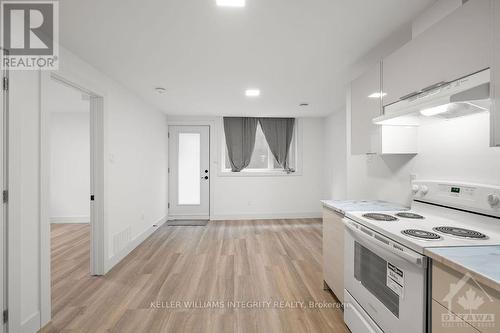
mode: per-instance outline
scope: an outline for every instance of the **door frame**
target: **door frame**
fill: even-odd
[[[8,191],[8,164],[9,112],[9,99],[8,88],[4,89],[3,82],[4,78],[8,80],[9,76],[8,70],[5,69],[0,72],[0,119],[1,136],[0,134],[0,156],[1,160],[0,169],[0,192]],[[0,292],[0,311],[2,314],[8,309],[8,256],[8,202],[4,202],[2,197],[0,204],[0,283],[1,287]],[[3,318],[1,318],[2,322],[0,326],[0,333],[7,332],[8,324],[3,322]],[[7,50],[0,48],[0,61],[3,61],[3,56],[7,54]]]
[[[208,126],[209,128],[209,197],[209,219],[211,219],[214,215],[215,182],[214,179],[218,175],[213,171],[217,169],[218,160],[217,159],[218,153],[217,149],[218,149],[216,142],[218,142],[219,134],[217,130],[217,122],[214,120],[173,120],[167,119],[167,128],[170,126]],[[170,199],[170,192],[167,199],[167,203]],[[170,180],[170,175],[168,175],[168,183]],[[168,212],[169,219],[172,217]],[[170,164],[170,158],[169,161]]]
[[[91,165],[90,172],[91,181],[89,194],[91,234],[90,239],[90,275],[103,275],[105,271],[105,251],[104,240],[105,236],[104,219],[104,175],[105,171],[104,154],[104,98],[105,94],[87,88],[85,84],[74,78],[68,79],[69,76],[57,74],[53,72],[42,72],[40,74],[40,145],[41,149],[40,156],[40,250],[41,256],[40,263],[41,293],[40,297],[41,305],[41,328],[51,320],[51,268],[50,221],[49,206],[50,186],[50,112],[47,105],[48,87],[51,81],[66,85],[90,96],[90,161]],[[94,195],[94,201],[90,201],[90,194]]]

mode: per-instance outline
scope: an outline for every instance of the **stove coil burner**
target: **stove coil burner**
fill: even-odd
[[[409,212],[402,212],[395,214],[395,215],[402,218],[413,219],[424,219],[424,216],[417,214]]]
[[[441,239],[441,236],[435,233],[427,231],[414,229],[409,229],[401,231],[401,233],[407,236],[419,239],[428,240],[437,240]]]
[[[488,238],[485,234],[472,230],[462,228],[445,226],[440,226],[442,227],[437,227],[433,228],[434,231],[453,236],[462,238],[477,239],[486,239]]]
[[[395,217],[390,215],[378,213],[366,213],[368,214],[363,214],[362,216],[371,220],[382,221],[395,221],[399,220]]]

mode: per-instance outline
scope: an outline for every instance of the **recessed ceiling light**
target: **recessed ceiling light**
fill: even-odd
[[[384,97],[388,94],[387,93],[381,92],[375,92],[368,96],[370,98],[379,98]]]
[[[248,97],[256,97],[260,96],[260,90],[258,89],[248,89],[245,91],[245,95]]]
[[[166,89],[162,87],[156,87],[155,90],[158,94],[164,94],[166,91]]]
[[[216,4],[221,7],[245,7],[245,0],[216,0]]]

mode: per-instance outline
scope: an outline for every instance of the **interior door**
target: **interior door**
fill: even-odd
[[[169,217],[172,219],[209,219],[209,199],[210,186],[209,147],[209,135],[210,131],[209,126],[169,126]]]

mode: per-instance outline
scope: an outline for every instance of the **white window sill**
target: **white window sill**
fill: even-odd
[[[223,177],[281,177],[286,176],[284,177],[302,176],[301,172],[296,170],[295,172],[289,173],[282,170],[266,170],[246,169],[239,172],[232,172],[229,170],[225,170],[219,171],[218,176]]]

